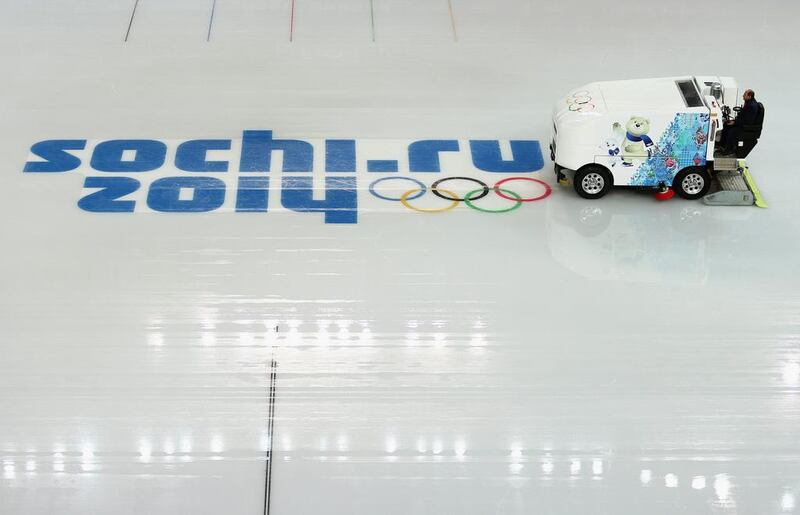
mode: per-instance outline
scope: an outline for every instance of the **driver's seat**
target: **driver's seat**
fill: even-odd
[[[744,125],[740,127],[737,133],[737,139],[735,147],[735,153],[737,158],[742,159],[746,157],[757,144],[762,132],[765,109],[762,103],[758,101],[758,112],[754,123],[749,125]]]

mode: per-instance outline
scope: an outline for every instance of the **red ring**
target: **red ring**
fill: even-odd
[[[546,183],[540,180],[528,177],[511,177],[498,181],[494,186],[494,190],[501,198],[519,202],[531,202],[543,199],[549,196],[552,192],[552,188]],[[541,195],[537,197],[516,199],[504,194],[500,190],[500,186],[507,182],[515,180],[521,180],[539,183],[545,188],[545,192]]]

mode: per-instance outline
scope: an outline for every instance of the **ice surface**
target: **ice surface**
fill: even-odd
[[[800,290],[796,159],[798,5],[790,2],[641,2],[424,0],[301,0],[289,1],[195,0],[1,0],[0,5],[0,243],[0,512],[4,514],[87,513],[144,514],[263,513],[267,448],[272,447],[271,514],[719,514],[795,513],[800,487]],[[244,129],[271,129],[285,139],[538,139],[547,147],[552,102],[579,85],[598,80],[687,74],[731,75],[755,91],[768,110],[765,134],[748,163],[771,208],[721,208],[622,190],[594,203],[556,186],[549,163],[535,176],[555,186],[552,196],[503,215],[481,214],[463,207],[436,216],[404,210],[396,203],[362,210],[357,225],[324,224],[317,213],[93,214],[77,209],[83,174],[22,174],[31,144],[44,139],[239,139]],[[277,360],[273,438],[269,439],[270,360]],[[359,182],[359,198],[368,204],[367,182]]]

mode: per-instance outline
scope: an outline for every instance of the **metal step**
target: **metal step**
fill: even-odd
[[[717,175],[717,179],[722,189],[732,191],[750,191],[742,175],[738,173],[730,173],[724,172]]]
[[[725,206],[752,206],[755,202],[755,197],[744,178],[742,173],[738,172],[718,172],[711,188],[710,193],[703,197],[704,203],[708,205]]]
[[[718,171],[736,171],[740,166],[739,160],[735,156],[729,155],[724,156],[716,155],[714,157],[714,169]]]

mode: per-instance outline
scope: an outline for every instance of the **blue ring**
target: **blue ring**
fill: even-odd
[[[373,181],[369,187],[370,193],[376,197],[384,200],[400,202],[401,198],[393,198],[384,196],[376,192],[374,188],[380,182],[394,179],[410,181],[416,184],[420,192],[407,198],[406,200],[412,200],[423,196],[427,190],[427,186],[418,180],[408,177],[384,177]]]

